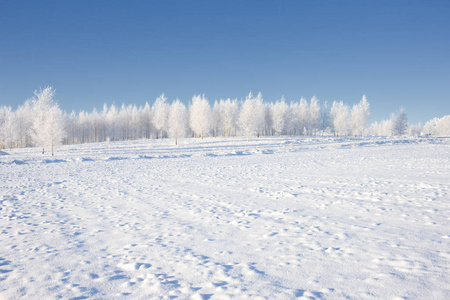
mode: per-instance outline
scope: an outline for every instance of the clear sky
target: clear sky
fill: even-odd
[[[60,107],[65,111],[101,109],[104,103],[143,105],[146,101],[152,104],[158,95],[164,92],[169,99],[179,98],[187,104],[194,94],[204,93],[211,103],[220,98],[243,98],[250,92],[262,92],[265,101],[274,101],[284,95],[286,100],[297,100],[302,96],[308,99],[315,95],[321,101],[342,100],[349,105],[358,102],[365,93],[372,108],[372,121],[384,119],[404,105],[411,123],[424,122],[432,118],[450,114],[450,1],[312,1],[91,1],[26,1],[0,0],[0,105],[10,105],[15,109],[41,87],[54,86]]]

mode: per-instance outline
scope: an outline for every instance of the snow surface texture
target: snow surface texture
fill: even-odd
[[[40,155],[38,148],[14,149],[0,159],[0,298],[63,299],[167,298],[222,299],[226,298],[309,299],[450,299],[450,234],[449,230],[450,138],[412,139],[263,138],[247,142],[243,139],[183,139],[178,147],[172,146],[173,140],[159,140],[62,146],[57,149],[55,157]]]

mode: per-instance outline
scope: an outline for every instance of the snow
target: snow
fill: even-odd
[[[449,230],[450,138],[298,138],[222,139],[181,139],[176,147],[173,140],[149,140],[61,146],[57,148],[55,156],[41,155],[38,148],[13,149],[8,156],[0,156],[0,299],[6,299],[82,299],[147,298],[188,299],[264,298],[269,299],[450,299],[450,234]]]

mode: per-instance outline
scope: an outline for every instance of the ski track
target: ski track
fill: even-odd
[[[450,234],[449,230],[450,138],[419,139],[415,138],[264,138],[252,140],[207,138],[184,140],[181,146],[171,146],[171,140],[141,141],[60,146],[55,157],[39,155],[37,149],[13,149],[0,156],[0,246],[0,299],[113,299],[117,298],[142,299],[246,299],[450,299]]]

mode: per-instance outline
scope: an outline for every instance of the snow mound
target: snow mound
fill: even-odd
[[[0,156],[9,155],[8,153],[1,151],[0,152]]]

